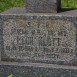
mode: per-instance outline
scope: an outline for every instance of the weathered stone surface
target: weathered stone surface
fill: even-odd
[[[8,9],[8,10],[1,13],[2,14],[25,14],[26,12],[25,8],[21,8],[15,7],[14,8]]]
[[[28,13],[57,13],[57,1],[55,0],[25,0],[26,2],[26,9]]]
[[[60,15],[66,15],[69,16],[67,15],[76,16],[77,18],[77,9],[73,10],[71,10],[63,12],[57,13]]]
[[[7,76],[12,75],[12,77],[77,77],[77,67],[75,66],[71,67],[73,66],[65,66],[57,65],[45,64],[41,64],[33,63],[35,64],[29,63],[23,63],[25,64],[21,63],[11,63],[7,62],[9,63],[1,63],[0,66],[0,77],[9,77]]]
[[[1,55],[1,61],[5,61],[28,62],[48,63],[57,64],[64,64],[73,65],[77,65],[77,60],[76,50],[77,43],[76,45],[77,39],[76,33],[77,29],[77,22],[76,17],[66,16],[56,15],[32,14],[27,14],[25,15],[0,15],[0,27],[1,35],[0,33],[1,39],[0,37],[1,43],[0,42],[1,47],[1,51],[0,49]]]
[[[12,15],[17,14],[25,14],[26,12],[25,7],[21,8],[19,7],[16,7],[12,8],[0,13],[1,14],[14,14]]]

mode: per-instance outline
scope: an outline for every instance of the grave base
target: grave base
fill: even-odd
[[[12,75],[12,77],[77,77],[77,66],[73,66],[74,65],[77,65],[77,60],[76,60],[77,59],[77,54],[76,57],[76,59],[75,58],[72,60],[74,60],[73,63],[72,67],[71,64],[70,66],[68,62],[67,64],[69,65],[59,65],[53,64],[37,63],[25,63],[9,62],[0,62],[0,77],[9,77],[7,76]],[[61,24],[59,24],[60,27],[60,25],[62,26],[63,25],[62,23],[59,22],[61,22],[63,18],[63,22],[64,23],[65,23],[65,22],[67,19],[68,23],[67,21],[66,26],[65,25],[65,24],[64,25],[65,26],[67,29],[67,23],[69,27],[68,31],[71,33],[70,31],[70,27],[73,26],[72,28],[76,29],[76,26],[73,25],[77,25],[76,23],[77,21],[75,17],[64,16],[60,15],[59,16],[55,15],[47,14],[43,13],[45,14],[37,14],[33,15],[35,14],[27,15],[23,15],[23,13],[26,13],[24,12],[23,11],[22,15],[18,16],[20,15],[14,16],[14,15],[9,15],[8,17],[7,13],[8,14],[12,14],[13,12],[7,12],[6,14],[6,15],[3,16],[3,20],[1,19],[3,21],[0,21],[1,22],[4,22],[5,18],[7,21],[8,19],[12,19],[13,20],[19,18],[17,19],[21,19],[22,24],[21,22],[20,25],[17,26],[21,29],[20,26],[23,25],[22,27],[23,30],[24,28],[23,22],[22,22],[24,18],[24,20],[24,22],[26,18],[26,20],[30,20],[30,21],[34,19],[35,21],[37,17],[37,21],[38,20],[44,21],[42,20],[48,21],[48,19],[51,20],[51,19],[53,20],[57,19],[55,20],[59,19],[60,20],[55,22],[59,23]],[[1,58],[3,57],[3,60],[0,61],[4,61],[4,58],[7,59],[5,58],[7,57],[8,60],[8,57],[6,56],[6,57],[4,56],[6,55],[1,54],[2,55],[3,55]],[[4,27],[8,30],[6,26],[8,24],[4,25],[5,26],[1,28],[3,31]],[[62,58],[64,57],[68,57],[67,59],[69,60],[70,59],[68,54],[68,56],[64,56],[63,54]],[[18,14],[19,12],[15,12],[14,13],[14,14]],[[72,30],[74,31],[73,35],[76,31],[77,34],[76,30]],[[76,37],[72,37],[76,39],[77,39]],[[9,20],[10,22],[8,23],[11,23],[11,21]],[[18,23],[16,22],[12,21],[15,23]],[[54,25],[54,20],[53,23]],[[11,26],[14,24],[10,25]],[[72,24],[71,26],[69,25]],[[4,50],[0,51],[1,52]],[[22,13],[20,12],[20,13],[20,14]],[[70,63],[72,63],[71,61]],[[69,37],[69,34],[68,35]],[[2,38],[1,39],[2,41]],[[2,47],[2,44],[1,45]]]
[[[77,77],[77,66],[69,66],[57,65],[49,64],[39,63],[41,64],[37,63],[10,63],[12,62],[8,63],[10,62],[5,63],[7,62],[3,62],[1,63],[0,64],[0,77],[9,77],[7,76],[12,75],[12,77]]]
[[[1,13],[2,14],[25,14],[26,12],[25,8],[10,8],[12,9],[8,9],[8,10]]]
[[[26,14],[27,12],[28,11],[24,9],[26,8],[12,8],[8,10],[1,13],[2,14]],[[68,15],[73,16],[77,16],[77,10],[69,10],[71,11],[66,11],[57,13],[53,13],[53,14],[60,15]],[[47,14],[52,14],[50,13],[46,13]],[[33,14],[34,14],[34,13],[33,12]],[[39,13],[38,12],[38,14],[39,14]],[[45,14],[45,13],[44,13],[44,14]]]

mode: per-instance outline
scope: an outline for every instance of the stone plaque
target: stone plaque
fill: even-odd
[[[25,5],[26,9],[26,12],[31,13],[57,13],[57,0],[25,0],[26,6]]]
[[[23,61],[28,62],[42,62],[49,63],[66,64],[70,64],[75,61],[76,55],[76,20],[71,17],[65,17],[67,16],[62,17],[58,16],[32,16],[22,15],[18,16],[14,15],[15,16],[9,16],[8,14],[8,17],[4,16],[3,18],[4,22],[1,24],[3,28],[3,40],[4,46],[3,44],[4,51],[2,51],[1,57],[2,61],[15,61],[19,62]]]

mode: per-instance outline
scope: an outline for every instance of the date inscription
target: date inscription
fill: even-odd
[[[10,19],[5,22],[4,21],[3,28],[3,33],[4,37],[3,35],[4,45],[4,52],[9,58],[13,58],[25,60],[25,61],[29,59],[41,61],[47,60],[50,61],[69,61],[73,59],[75,55],[75,50],[76,34],[76,29],[73,23],[69,21],[63,20],[43,20],[39,21],[35,20],[28,21],[28,20],[17,19],[17,20]]]

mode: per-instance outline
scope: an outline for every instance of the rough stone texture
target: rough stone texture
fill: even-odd
[[[76,10],[72,10],[63,12],[57,13],[60,15],[68,15],[66,16],[70,15],[73,16],[77,16],[77,9],[74,9]]]
[[[57,1],[55,0],[25,0],[26,2],[26,9],[28,13],[57,13]]]
[[[1,13],[2,14],[25,14],[26,12],[25,8],[15,8],[17,7],[9,9],[8,10]]]
[[[69,16],[68,15],[67,17],[67,13],[61,13],[60,15],[56,14],[54,15],[48,14],[42,13],[44,14],[26,14],[24,8],[14,8],[7,11],[0,15],[0,52],[1,56],[0,69],[0,77],[7,77],[10,75],[12,75],[12,77],[77,77],[77,47],[77,17],[75,16],[70,16],[74,13],[69,13]],[[2,61],[6,61],[7,62],[2,62]],[[33,47],[33,51],[32,49]],[[37,63],[34,63],[35,62]],[[50,64],[47,64],[48,63]]]
[[[0,14],[26,14],[27,13],[25,9],[26,8],[12,8],[8,10],[1,13]],[[71,10],[69,11],[61,12],[61,11],[55,15],[66,15],[73,16],[77,16],[77,10]],[[46,13],[49,15],[51,15],[51,13]],[[42,13],[43,14],[45,15],[45,13]],[[34,12],[33,14],[35,14]],[[39,13],[38,12],[38,14],[39,14]],[[40,14],[41,14],[41,13],[40,13]]]
[[[77,77],[77,66],[72,66],[74,67],[70,66],[62,66],[60,65],[61,66],[57,65],[45,64],[39,64],[35,63],[37,64],[33,63],[35,64],[29,63],[30,64],[26,63],[23,63],[25,64],[21,63],[20,64],[18,63],[11,63],[7,62],[9,63],[1,63],[0,66],[0,77],[9,77],[7,76],[12,75],[12,77]]]
[[[39,14],[27,14],[23,15],[0,15],[0,27],[1,27],[0,31],[2,37],[1,38],[1,55],[1,59],[2,61],[25,62],[34,62],[43,63],[60,64],[73,65],[77,65],[77,61],[76,48],[77,44],[76,46],[77,38],[76,34],[77,28],[77,18],[72,16],[65,16],[57,15]]]

